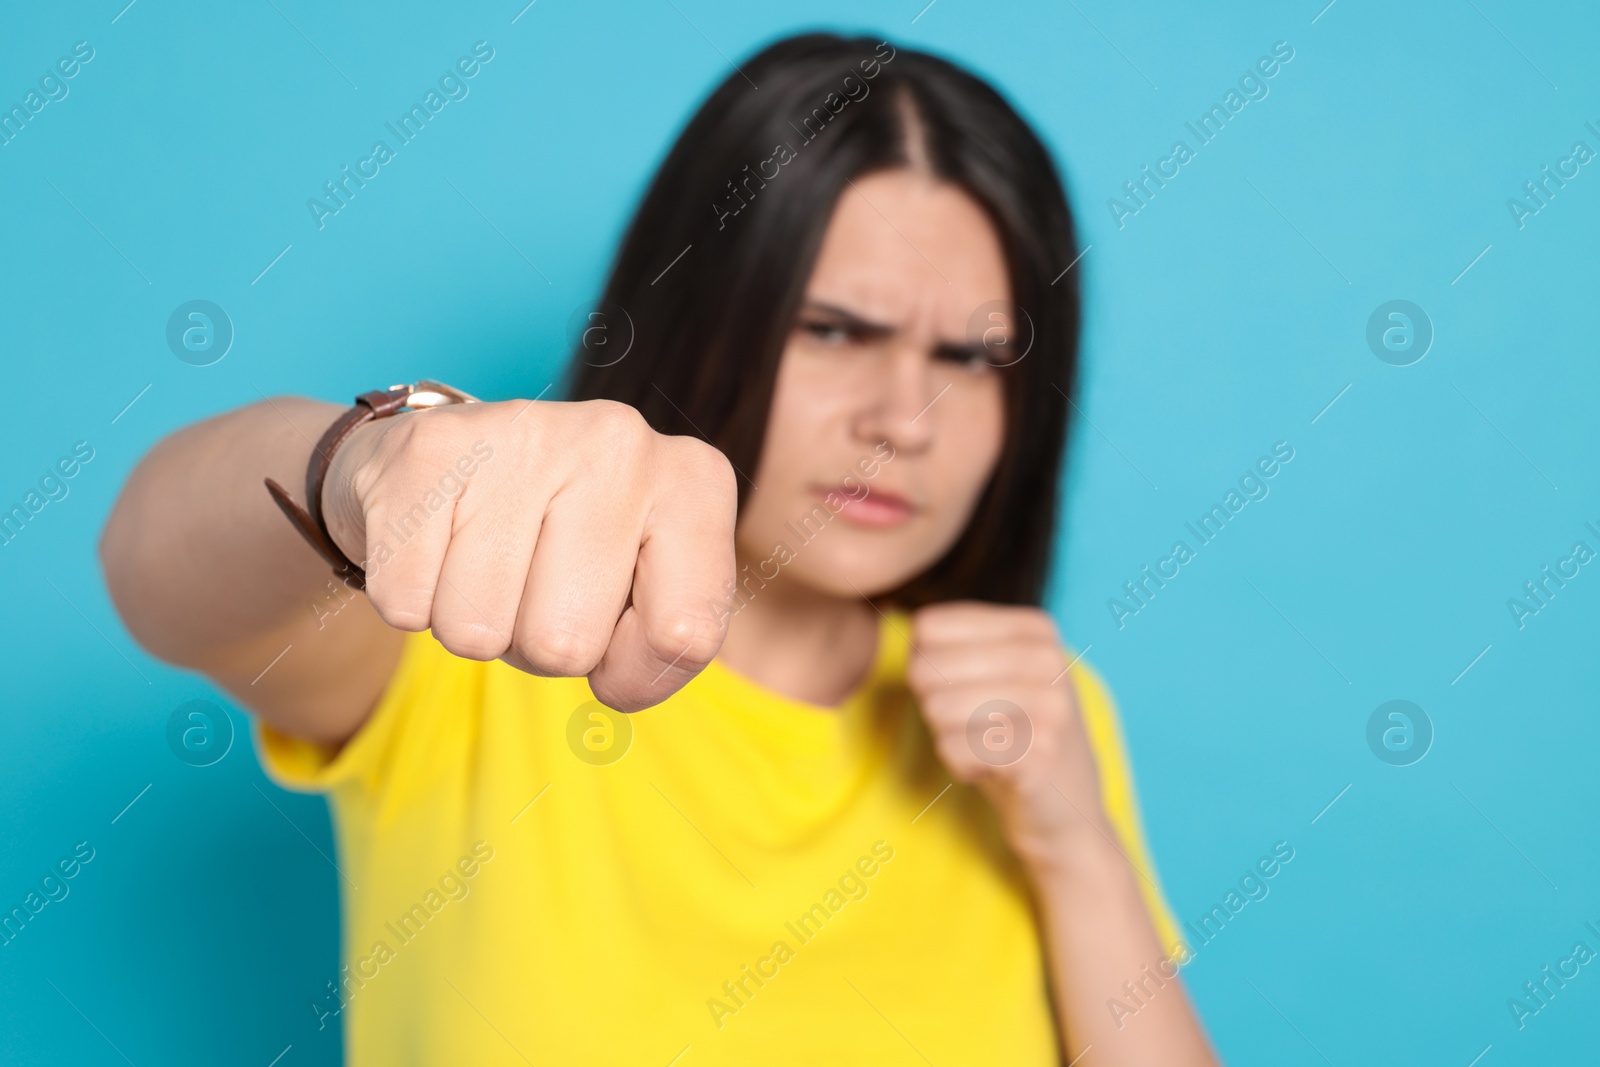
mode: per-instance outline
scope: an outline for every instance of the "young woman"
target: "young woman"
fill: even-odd
[[[1175,971],[1186,956],[1152,879],[1110,698],[1042,611],[1079,322],[1074,233],[1059,179],[1041,142],[993,89],[943,60],[867,40],[808,34],[773,44],[707,99],[662,165],[628,233],[561,400],[451,403],[358,421],[341,440],[316,443],[343,406],[281,397],[185,428],[157,446],[132,475],[103,536],[105,574],[130,630],[156,655],[204,673],[256,713],[260,756],[278,782],[332,798],[343,900],[345,969],[327,989],[306,991],[317,1026],[343,1021],[351,1063],[835,1063],[1194,1065],[1215,1063]],[[295,529],[261,486],[268,477],[297,496],[309,463],[313,510]],[[301,535],[365,571],[365,595],[335,581]],[[414,404],[453,398],[425,388]]]

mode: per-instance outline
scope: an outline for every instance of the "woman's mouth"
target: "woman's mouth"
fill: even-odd
[[[815,488],[813,494],[839,516],[859,526],[876,529],[890,528],[902,524],[915,515],[918,509],[904,498],[888,491],[859,485],[851,489],[841,485]]]

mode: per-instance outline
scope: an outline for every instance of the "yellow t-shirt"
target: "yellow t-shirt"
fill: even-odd
[[[314,1010],[322,1021],[342,1013],[349,1064],[673,1064],[1045,1064],[1058,1062],[1046,967],[1022,871],[1000,841],[997,820],[973,788],[950,784],[904,683],[910,619],[896,611],[883,622],[871,675],[839,709],[788,700],[715,662],[664,704],[633,716],[599,715],[586,680],[536,678],[505,665],[454,658],[427,634],[408,635],[399,667],[370,719],[337,755],[258,724],[258,748],[267,771],[285,787],[330,795],[343,900],[344,970]],[[1102,779],[1105,805],[1127,855],[1154,879],[1141,837],[1133,789],[1112,705],[1103,686],[1082,662],[1071,671]],[[1140,879],[1164,946],[1174,949],[1179,936],[1152,880]]]

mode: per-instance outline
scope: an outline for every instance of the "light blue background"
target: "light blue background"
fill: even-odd
[[[97,455],[0,556],[5,661],[0,904],[8,911],[81,839],[97,856],[0,956],[0,1061],[262,1065],[336,1062],[338,1032],[317,1032],[307,1004],[336,973],[336,878],[323,803],[266,784],[243,733],[222,763],[199,770],[174,759],[163,733],[171,711],[210,688],[143,655],[112,615],[93,554],[112,497],[143,450],[178,425],[282,391],[339,399],[376,385],[434,374],[488,397],[534,396],[557,374],[568,315],[595,291],[635,197],[688,112],[735,60],[775,35],[812,26],[857,29],[949,53],[998,83],[1043,132],[1064,167],[1086,242],[1087,360],[1054,608],[1120,696],[1152,843],[1175,910],[1195,920],[1280,839],[1296,856],[1186,972],[1211,1032],[1231,1064],[1469,1064],[1571,1064],[1594,1051],[1600,964],[1591,964],[1519,1032],[1505,1002],[1600,922],[1595,644],[1600,566],[1590,565],[1519,631],[1505,602],[1600,521],[1594,332],[1600,164],[1591,164],[1519,231],[1505,202],[1600,123],[1594,12],[1478,0],[1410,5],[1249,3],[1206,13],[1172,2],[1133,11],[1100,0],[1003,7],[953,0],[774,7],[696,0],[580,5],[563,0],[485,4],[186,3],[112,0],[9,11],[0,34],[0,102],[8,108],[79,39],[97,54],[0,155],[0,346],[7,375],[0,504],[9,509],[78,440]],[[497,50],[464,101],[452,103],[320,232],[304,204],[480,38]],[[1296,457],[1194,562],[1119,631],[1105,603],[1281,439]],[[1117,229],[1105,201],[1174,140],[1280,39],[1296,56],[1147,208]],[[1420,703],[1437,729],[1432,751],[1413,767],[1385,766],[1366,747],[1367,716],[1393,697]],[[1378,361],[1363,339],[1369,313],[1394,297],[1425,307],[1437,332],[1427,358],[1403,369]],[[224,306],[238,334],[216,366],[185,366],[163,342],[168,313],[194,297]]]

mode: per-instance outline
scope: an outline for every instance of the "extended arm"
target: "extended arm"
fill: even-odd
[[[332,580],[328,565],[303,542],[262,487],[267,476],[299,494],[312,444],[343,408],[310,400],[283,398],[246,407],[181,430],[156,446],[131,475],[102,536],[101,557],[113,599],[134,636],[156,656],[206,674],[273,725],[311,740],[341,744],[364,722],[397,662],[404,631],[430,630],[451,653],[480,660],[499,659],[540,675],[587,676],[598,697],[625,711],[658,704],[703,668],[720,648],[728,618],[715,610],[732,586],[736,488],[727,458],[698,439],[654,433],[635,409],[611,401],[474,403],[407,413],[361,426],[339,447],[321,496],[331,536],[348,557],[368,570],[364,596]]]

